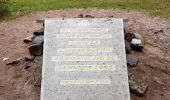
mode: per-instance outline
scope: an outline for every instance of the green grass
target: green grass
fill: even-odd
[[[147,11],[152,15],[154,15],[164,17],[170,17],[170,0],[9,0],[8,4],[8,8],[9,14],[7,18],[12,17],[23,15],[33,11],[49,10],[53,9],[72,8],[94,8],[92,7],[98,8],[102,8],[106,9],[115,8],[125,9],[134,10],[143,10]]]

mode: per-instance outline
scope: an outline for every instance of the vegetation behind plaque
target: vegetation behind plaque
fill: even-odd
[[[8,14],[8,0],[0,0],[0,18],[4,18],[3,17]]]
[[[3,16],[5,13],[9,11],[10,14],[9,15],[7,18],[19,16],[26,14],[33,11],[48,10],[54,9],[73,8],[94,8],[92,7],[98,8],[102,8],[106,9],[115,8],[133,10],[142,10],[147,11],[152,15],[154,15],[164,17],[170,17],[170,0],[9,0],[9,2],[4,4],[3,2],[1,8],[1,12],[3,12]],[[0,1],[4,1],[6,2],[8,0],[0,0]]]

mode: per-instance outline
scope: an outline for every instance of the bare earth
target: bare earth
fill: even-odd
[[[40,87],[35,86],[37,79],[35,78],[40,77],[42,61],[42,57],[36,57],[36,58],[32,67],[28,69],[24,69],[24,61],[16,65],[10,65],[6,66],[2,60],[7,57],[10,59],[15,59],[20,57],[23,58],[27,55],[29,55],[27,47],[30,45],[22,42],[24,38],[31,35],[33,31],[37,30],[43,26],[35,22],[37,19],[54,18],[72,17],[76,17],[80,14],[87,15],[91,15],[95,17],[105,17],[124,18],[128,18],[129,22],[125,24],[126,30],[133,32],[139,32],[143,37],[143,41],[145,45],[144,52],[141,53],[133,52],[133,54],[137,55],[140,61],[137,67],[129,68],[129,75],[133,74],[139,78],[145,80],[149,84],[149,88],[144,97],[138,97],[131,93],[131,100],[170,100],[170,21],[167,19],[162,19],[158,17],[150,17],[147,13],[143,12],[131,11],[114,9],[110,10],[94,9],[66,9],[62,10],[58,10],[37,12],[6,22],[1,22],[0,25],[0,85],[0,100],[39,100],[40,94]],[[163,30],[163,32],[153,33],[157,30]],[[154,63],[158,61],[160,63]]]

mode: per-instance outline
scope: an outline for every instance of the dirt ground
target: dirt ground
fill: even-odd
[[[36,57],[33,64],[31,68],[27,69],[28,70],[24,69],[24,61],[16,65],[5,65],[3,61],[4,58],[15,59],[20,57],[23,58],[27,55],[29,55],[28,48],[29,44],[22,43],[24,38],[31,35],[33,31],[37,30],[43,26],[35,22],[37,19],[54,18],[72,17],[76,17],[80,14],[87,15],[91,15],[95,17],[101,17],[128,18],[129,22],[125,24],[125,28],[130,32],[137,32],[141,34],[143,38],[142,39],[145,47],[143,52],[133,52],[139,59],[139,63],[137,67],[129,68],[129,75],[133,74],[139,78],[144,80],[150,85],[145,95],[142,97],[135,96],[134,94],[131,94],[131,100],[170,100],[170,22],[168,19],[164,19],[157,17],[153,17],[144,12],[131,11],[114,9],[107,10],[99,9],[73,9],[69,9],[59,10],[46,11],[36,12],[18,18],[7,22],[0,22],[0,82],[0,100],[39,100],[40,94],[40,86],[34,86],[36,83],[38,77],[40,77],[39,73],[41,73],[42,57]]]

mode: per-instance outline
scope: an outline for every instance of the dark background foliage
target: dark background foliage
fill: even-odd
[[[7,14],[8,12],[8,5],[7,7],[8,0],[0,0],[0,18],[1,18]]]

